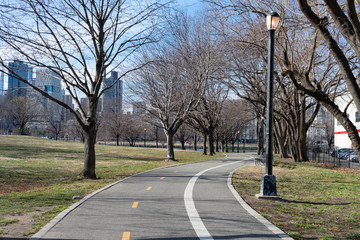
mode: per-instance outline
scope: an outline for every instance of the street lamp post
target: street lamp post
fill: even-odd
[[[146,147],[146,133],[147,129],[145,127],[144,129],[144,147]]]
[[[273,12],[267,15],[266,22],[268,30],[269,41],[268,44],[268,66],[267,89],[267,94],[266,117],[266,138],[265,169],[265,173],[262,178],[260,192],[258,198],[265,197],[263,198],[274,197],[278,197],[277,193],[276,184],[276,179],[274,175],[272,170],[273,158],[273,134],[272,130],[273,122],[273,80],[274,58],[274,41],[275,29],[276,29],[280,19],[279,15],[275,12]]]
[[[237,144],[238,142],[237,147],[237,151],[239,154],[239,146],[240,138],[239,140],[240,131],[237,131]]]
[[[245,139],[246,135],[244,133],[243,135],[243,153],[245,153],[245,147],[246,137]]]

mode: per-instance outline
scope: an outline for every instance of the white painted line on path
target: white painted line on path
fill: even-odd
[[[198,178],[203,174],[208,171],[225,166],[237,163],[239,163],[239,161],[235,161],[237,162],[233,162],[206,169],[198,173],[192,177],[188,183],[184,193],[184,201],[186,210],[190,221],[197,235],[200,240],[213,240],[212,236],[211,235],[206,228],[201,219],[195,207],[195,205],[193,199],[193,189]]]
[[[234,196],[243,208],[260,222],[264,225],[271,231],[275,234],[279,236],[282,240],[295,240],[289,236],[281,230],[266,219],[258,213],[252,208],[242,199],[234,188],[232,184],[232,176],[236,169],[229,174],[227,182],[228,187]]]

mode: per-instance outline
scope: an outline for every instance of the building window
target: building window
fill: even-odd
[[[53,92],[53,86],[49,85],[45,85],[45,91],[48,92]]]
[[[355,122],[360,122],[360,114],[357,112],[355,112]]]

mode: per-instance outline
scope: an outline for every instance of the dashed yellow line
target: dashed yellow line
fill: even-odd
[[[137,208],[139,203],[140,202],[134,202],[132,206],[132,208]]]
[[[174,173],[177,173],[179,171],[174,171]]]
[[[145,190],[151,190],[152,188],[153,187],[149,187]]]
[[[165,177],[161,177],[160,179],[163,180],[161,179],[165,179]]]
[[[123,232],[122,240],[130,240],[130,232]]]

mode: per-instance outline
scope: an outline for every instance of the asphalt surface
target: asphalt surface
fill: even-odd
[[[233,154],[224,159],[219,159],[198,163],[177,166],[159,169],[143,173],[126,179],[82,201],[74,208],[36,234],[32,239],[83,240],[87,239],[126,240],[130,239],[147,240],[155,239],[162,240],[191,240],[199,239],[203,240],[220,239],[282,239],[247,211],[235,197],[228,186],[228,178],[230,173],[236,169],[249,165],[254,165],[254,160],[245,154]]]

